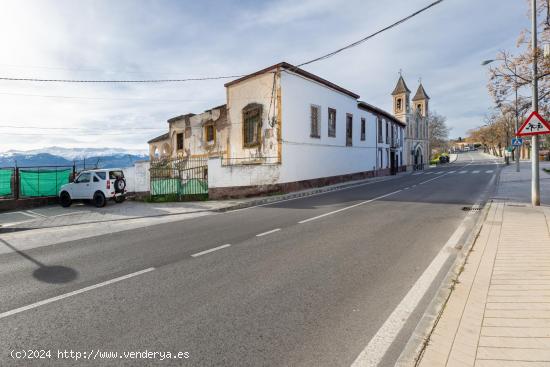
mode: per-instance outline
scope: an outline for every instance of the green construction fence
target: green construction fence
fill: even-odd
[[[0,169],[0,197],[5,196],[9,196],[13,195],[13,191],[12,184],[14,173],[14,169],[12,168],[7,168],[5,169]]]
[[[73,169],[66,168],[60,169],[28,168],[30,169],[19,169],[20,197],[32,197],[57,196],[61,186],[68,183]]]

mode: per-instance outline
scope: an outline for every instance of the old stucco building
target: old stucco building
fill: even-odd
[[[391,174],[413,168],[419,169],[429,158],[427,118],[429,98],[421,84],[412,100],[414,106],[410,106],[410,92],[401,76],[393,93],[393,114],[359,100],[359,95],[329,81],[290,64],[282,62],[225,84],[227,103],[198,115],[188,114],[169,119],[169,132],[149,141],[151,157],[178,158],[207,157],[208,194],[212,198],[224,198],[245,196],[274,192],[284,192],[360,178]]]
[[[200,114],[187,114],[171,118],[167,121],[169,126],[168,133],[162,135],[148,141],[150,159],[153,160],[163,158],[168,159],[206,157],[216,157],[225,151],[227,144],[227,124],[228,122],[226,105],[221,105],[206,111]]]

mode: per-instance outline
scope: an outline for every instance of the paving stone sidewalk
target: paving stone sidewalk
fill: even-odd
[[[505,193],[506,198],[495,200],[491,205],[480,233],[467,259],[465,266],[421,357],[419,366],[474,366],[481,367],[550,366],[550,206],[533,207],[528,203],[523,203],[523,190],[529,190],[529,182],[523,179],[529,172],[516,173],[514,168],[504,167],[504,179],[498,189],[497,196]],[[541,191],[550,189],[550,183],[541,180]]]

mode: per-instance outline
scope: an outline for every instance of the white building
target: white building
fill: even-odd
[[[405,169],[403,152],[405,123],[387,112],[366,103],[358,101],[359,95],[308,72],[286,63],[280,63],[226,84],[227,92],[227,140],[226,153],[220,157],[208,159],[209,196],[213,198],[237,197],[272,192],[283,192],[318,186],[354,179],[388,174]]]

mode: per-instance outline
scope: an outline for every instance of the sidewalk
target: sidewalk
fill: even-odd
[[[535,208],[524,202],[523,190],[530,188],[529,181],[524,180],[525,175],[530,175],[530,171],[522,166],[522,172],[516,174],[515,167],[504,167],[497,195],[506,195],[492,202],[480,233],[470,252],[462,271],[422,354],[418,366],[476,366],[481,367],[550,366],[550,206]],[[541,181],[541,191],[550,189],[550,180]],[[543,198],[548,202],[548,196]]]

